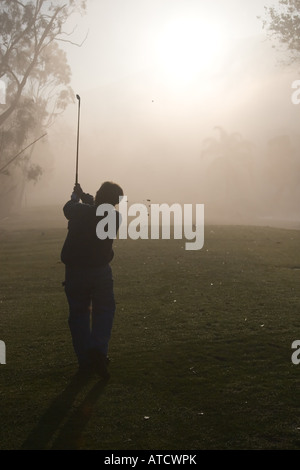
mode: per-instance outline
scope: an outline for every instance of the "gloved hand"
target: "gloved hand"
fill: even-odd
[[[75,193],[75,191],[73,191],[73,193],[71,195],[71,200],[74,202],[79,202],[80,200],[79,196]]]
[[[73,190],[76,195],[80,198],[81,198],[84,192],[83,191],[79,183],[76,183]]]

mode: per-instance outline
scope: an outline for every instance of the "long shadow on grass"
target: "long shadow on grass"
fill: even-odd
[[[94,407],[100,395],[103,391],[107,383],[106,381],[98,381],[87,394],[79,406],[72,412],[70,417],[67,419],[68,414],[74,402],[76,397],[84,388],[87,384],[87,381],[78,380],[78,376],[74,376],[64,391],[56,397],[40,420],[37,426],[30,434],[22,445],[22,449],[31,450],[39,450],[56,449],[71,450],[80,449],[82,442],[82,433],[92,415]],[[66,423],[62,424],[65,419]]]

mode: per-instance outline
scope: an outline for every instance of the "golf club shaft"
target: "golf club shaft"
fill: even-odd
[[[79,148],[79,137],[80,119],[80,96],[78,95],[76,95],[76,97],[78,100],[78,118],[77,135],[77,144],[76,161],[76,169],[75,180],[75,184],[79,183],[78,182],[78,166]]]

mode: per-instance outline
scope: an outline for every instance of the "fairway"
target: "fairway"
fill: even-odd
[[[73,379],[77,369],[67,322],[68,308],[62,285],[64,278],[64,267],[60,260],[60,252],[66,233],[65,226],[49,227],[13,226],[6,230],[3,222],[0,234],[0,312],[0,339],[6,343],[6,365],[0,365],[0,414],[1,430],[0,449],[4,449],[189,450],[214,449],[300,449],[300,425],[298,397],[300,367],[291,363],[292,341],[300,339],[299,306],[300,257],[300,230],[266,227],[228,226],[206,226],[204,248],[198,251],[184,251],[184,240],[115,240],[115,257],[112,263],[117,308],[109,354],[111,379],[106,385],[95,377],[83,385]]]

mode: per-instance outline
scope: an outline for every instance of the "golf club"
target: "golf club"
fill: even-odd
[[[78,182],[78,165],[79,147],[79,135],[80,117],[80,106],[81,100],[79,95],[77,94],[76,93],[76,97],[78,101],[78,119],[77,136],[77,145],[76,162],[76,169],[75,180],[75,184],[79,183]]]

